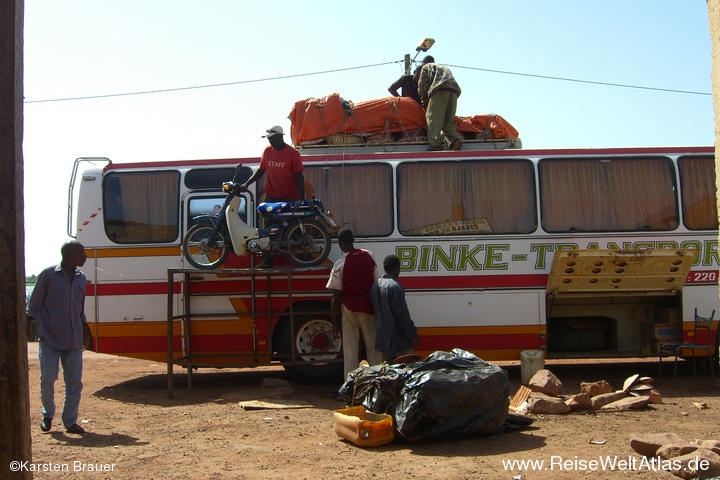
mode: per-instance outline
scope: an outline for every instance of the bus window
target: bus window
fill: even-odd
[[[607,158],[562,159],[544,159],[539,162],[539,169],[542,221],[544,230],[552,233],[569,232],[659,231],[672,230],[679,225],[675,180],[670,159],[666,158]]]
[[[683,217],[685,226],[692,230],[718,230],[718,219],[716,197],[715,170],[714,159],[711,155],[707,157],[683,157],[678,160],[681,184]]]
[[[188,229],[198,222],[194,219],[199,216],[210,215],[214,214],[215,215],[219,214],[222,207],[223,207],[226,196],[199,197],[193,197],[188,200]],[[238,210],[238,214],[243,221],[246,222],[247,214],[246,198],[242,197]]]
[[[405,163],[398,166],[398,219],[400,232],[405,235],[464,235],[487,234],[528,233],[535,231],[537,225],[536,212],[534,171],[532,163],[526,160],[505,160],[501,161],[474,161]]]
[[[175,171],[150,171],[146,172],[111,172],[104,177],[103,197],[104,219],[106,234],[111,241],[122,244],[149,243],[164,243],[173,241],[178,237],[179,189],[180,172]]]
[[[229,181],[233,180],[235,173],[235,168],[226,168],[197,168],[189,170],[185,175],[184,182],[186,187],[191,190],[198,189],[221,189],[223,182]],[[238,183],[244,183],[252,175],[252,170],[248,167],[243,167],[237,178]]]
[[[393,229],[392,172],[390,165],[384,164],[350,164],[341,165],[325,166],[305,166],[304,173],[306,194],[307,198],[315,197],[322,200],[325,208],[333,213],[334,220],[339,226],[350,228],[356,237],[369,236],[386,236],[391,234]]]

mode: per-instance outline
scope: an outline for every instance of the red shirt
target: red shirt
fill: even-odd
[[[292,147],[287,145],[280,150],[276,150],[270,145],[264,149],[261,159],[259,169],[265,171],[266,175],[266,196],[279,200],[296,200],[300,198],[300,194],[297,187],[296,178],[296,174],[303,171],[303,166],[299,152]]]
[[[340,299],[347,309],[356,312],[375,314],[370,293],[373,285],[378,276],[378,270],[373,255],[367,250],[355,248],[345,253],[334,265],[326,288],[341,291]]]

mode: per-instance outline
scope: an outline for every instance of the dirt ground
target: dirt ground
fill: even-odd
[[[185,372],[175,367],[174,398],[168,398],[166,364],[85,352],[84,387],[79,423],[87,430],[84,435],[67,434],[58,421],[47,435],[40,431],[39,370],[36,342],[28,344],[33,463],[43,470],[35,473],[37,479],[323,479],[406,479],[410,478],[481,479],[539,479],[616,478],[653,479],[676,478],[670,473],[638,465],[641,458],[629,447],[632,435],[641,433],[674,432],[690,442],[699,439],[720,439],[718,416],[720,408],[720,382],[713,385],[707,371],[695,382],[690,364],[681,365],[678,382],[673,386],[670,368],[661,382],[655,381],[665,403],[641,410],[624,412],[578,413],[563,416],[531,415],[535,422],[527,429],[492,436],[430,442],[408,442],[396,439],[390,444],[373,448],[361,448],[334,434],[332,412],[345,406],[329,394],[337,385],[309,385],[296,383],[279,367],[239,370],[201,370],[193,376],[193,390],[188,390]],[[545,365],[563,382],[562,394],[578,393],[581,381],[607,380],[614,388],[621,388],[624,380],[632,374],[657,377],[656,360],[636,359],[619,361],[547,361]],[[279,398],[309,405],[309,408],[247,410],[238,404],[242,401]],[[519,361],[500,364],[509,373],[511,397],[520,385]],[[507,461],[544,461],[543,468],[511,469]],[[583,468],[592,460],[617,462],[615,467]],[[55,390],[60,409],[64,390],[60,379]],[[692,402],[705,402],[707,410],[693,407]],[[65,472],[49,472],[48,468],[65,468]],[[603,444],[590,443],[591,439],[600,440]]]

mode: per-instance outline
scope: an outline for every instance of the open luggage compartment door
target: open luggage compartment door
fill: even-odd
[[[677,293],[682,289],[697,254],[697,250],[689,249],[646,249],[644,250],[571,250],[555,252],[547,286],[547,292],[555,294],[591,293],[666,293]]]

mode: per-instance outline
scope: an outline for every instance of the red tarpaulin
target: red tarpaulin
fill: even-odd
[[[469,116],[455,117],[455,121],[458,131],[463,132],[472,132],[483,133],[486,129],[493,133],[487,135],[487,139],[519,139],[518,131],[508,122],[499,115],[477,115]]]
[[[335,93],[321,98],[312,98],[296,102],[289,116],[291,123],[291,138],[294,145],[317,143],[333,135],[359,135],[368,136],[389,133],[405,132],[411,130],[426,129],[425,110],[413,99],[406,97],[388,97],[355,103],[343,100],[339,94]],[[486,129],[492,132],[485,135],[489,139],[518,139],[518,131],[499,115],[477,115],[470,117],[455,117],[459,132],[483,133]]]

